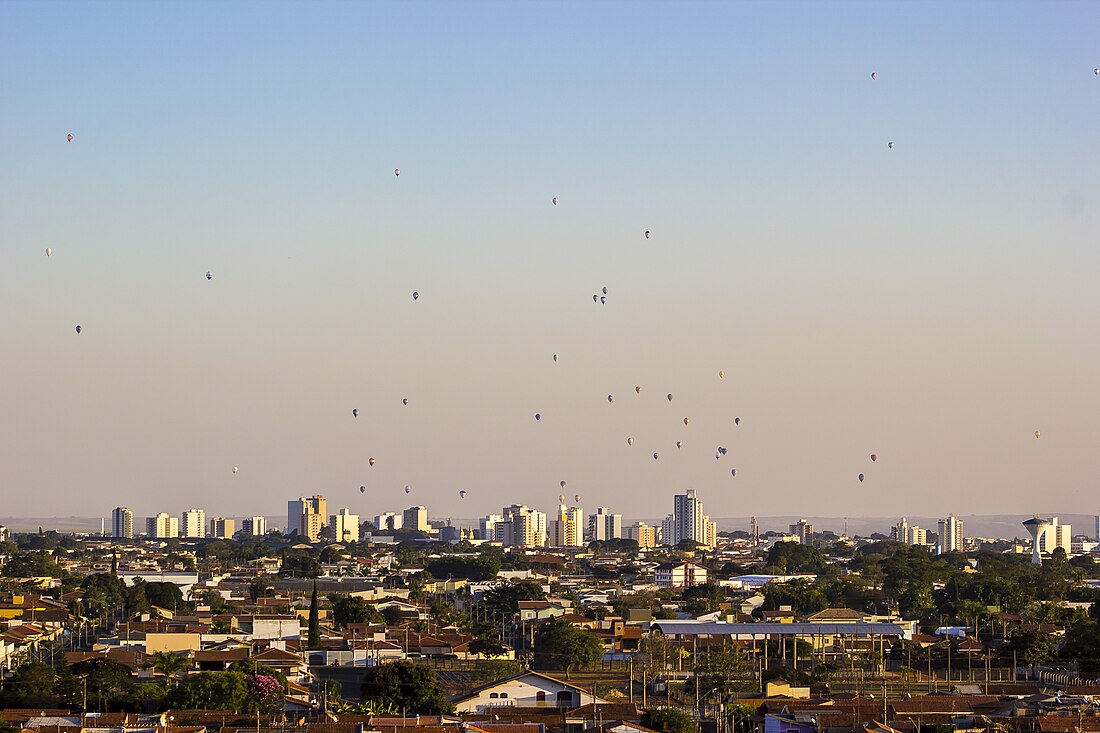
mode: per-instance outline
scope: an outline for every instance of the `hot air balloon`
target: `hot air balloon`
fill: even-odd
[[[75,328],[76,333],[79,334],[80,334],[82,329],[81,325],[77,324]]]
[[[552,200],[552,204],[556,206],[558,203],[558,199],[557,197],[553,197]]]
[[[1094,68],[1094,75],[1099,76],[1100,76],[1100,68]]]
[[[237,466],[233,466],[232,469],[232,473],[234,474],[238,473],[239,469]]]
[[[644,235],[645,238],[648,239],[651,237],[651,233],[649,230],[645,230]]]
[[[411,486],[407,485],[406,485],[404,490],[406,494],[412,493],[411,492]]]
[[[686,417],[683,419],[683,423],[686,425],[690,424],[689,423],[689,419],[690,418]]]
[[[580,502],[582,498],[580,494],[576,494],[574,497],[574,501],[579,503]]]
[[[51,247],[47,247],[46,249],[46,253],[47,257],[50,257],[52,254],[52,249]]]
[[[412,297],[414,301],[418,300],[419,296],[419,294],[416,290],[412,293]]]
[[[605,285],[602,289],[602,292],[605,296],[608,292],[608,289]]]
[[[596,303],[599,301],[599,296],[598,294],[594,294],[593,297],[593,302]]]
[[[677,449],[681,449],[683,444],[682,441],[677,441],[676,444]]]
[[[736,469],[731,469],[731,474],[732,476],[736,476]]]
[[[363,494],[365,493],[365,485],[361,485],[359,488],[359,489],[362,495]]]
[[[890,141],[889,143],[888,141],[888,147],[889,149],[893,149],[894,147],[894,142]]]
[[[741,420],[740,417],[735,417],[735,421],[734,419],[735,425],[739,425]]]
[[[409,401],[408,398],[403,398],[402,401],[403,405],[407,405]]]
[[[207,271],[205,274],[207,281],[211,280],[213,276],[211,271]]]
[[[560,483],[560,487],[563,489],[565,488],[567,484],[566,481],[562,480]]]
[[[400,174],[400,168],[395,168],[394,170],[394,174],[395,176],[399,176]]]
[[[353,418],[357,418],[359,413],[359,411],[357,408],[353,408],[352,412],[353,416]]]
[[[73,141],[74,137],[74,135],[70,133],[68,134],[67,135],[67,141],[71,143]]]
[[[673,397],[672,393],[668,393],[667,395],[667,399],[670,403],[672,401]]]
[[[536,421],[540,421],[541,419],[541,413],[535,413],[535,417]]]
[[[609,403],[613,401],[613,395],[609,394],[608,396],[607,394],[607,400]]]
[[[658,460],[658,456],[659,457],[657,452],[654,452],[653,454],[653,458],[654,460]]]
[[[639,394],[640,396],[641,389],[640,385],[635,387],[636,394]]]
[[[602,304],[606,304],[607,297],[605,296],[600,296],[599,302]]]
[[[628,446],[632,446],[634,441],[633,437],[628,437],[627,440]]]
[[[876,80],[877,78],[877,72],[873,71],[872,73],[871,71],[871,78],[872,80]]]
[[[725,374],[723,370],[721,370],[720,369],[719,374],[720,379],[723,379],[725,375]]]
[[[372,467],[375,465],[376,461],[375,457],[370,457],[368,461],[369,465]]]
[[[556,364],[558,361],[558,354],[555,353],[553,356],[553,360]]]
[[[873,453],[871,454],[870,455],[870,460],[873,462],[877,461],[877,454]]]
[[[566,498],[564,494],[560,494],[562,495],[559,495],[559,504],[565,505],[565,500]]]
[[[1034,434],[1036,439],[1039,439],[1041,434],[1039,430],[1036,430]],[[77,330],[78,334],[79,332],[80,328],[78,325]]]
[[[860,473],[858,477],[859,481],[862,482],[863,482],[865,477],[864,474]]]
[[[719,454],[724,455],[727,453],[727,448],[719,446],[718,450]]]
[[[460,490],[459,493],[460,498],[463,499],[466,497],[467,493],[465,490]]]

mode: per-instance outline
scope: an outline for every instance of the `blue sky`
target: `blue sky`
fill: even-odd
[[[712,515],[1090,511],[1096,474],[1097,363],[1100,76],[1100,11],[1094,3],[7,3],[0,6],[0,485],[24,497],[23,514],[104,514],[119,503],[146,514],[203,505],[209,514],[277,513],[286,499],[318,491],[364,515],[406,506],[405,484],[434,516],[474,517],[516,500],[548,510],[563,479],[591,506],[606,505],[629,516],[663,516],[674,492],[696,486]],[[605,285],[607,305],[590,300]]]

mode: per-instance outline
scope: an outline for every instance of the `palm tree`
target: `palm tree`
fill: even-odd
[[[160,672],[165,677],[165,687],[169,686],[171,678],[178,673],[186,671],[190,666],[190,659],[186,656],[178,655],[171,652],[156,652],[153,656],[152,667],[156,672]]]

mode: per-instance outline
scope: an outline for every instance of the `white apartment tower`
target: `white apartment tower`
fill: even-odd
[[[426,506],[414,506],[403,511],[403,529],[426,532],[430,530],[430,526],[428,522]]]
[[[235,532],[235,522],[232,518],[215,517],[210,520],[209,527],[209,536],[214,538],[223,539],[231,539]]]
[[[127,507],[117,507],[112,512],[112,537],[132,539],[134,535],[133,520],[133,511]]]
[[[338,514],[330,516],[330,525],[334,530],[334,537],[337,542],[358,542],[360,528],[359,515],[350,513],[348,509],[344,508]]]
[[[676,525],[674,514],[670,514],[661,522],[660,533],[658,539],[659,543],[663,545],[675,545]]]
[[[186,538],[201,538],[206,536],[206,518],[204,509],[193,508],[184,512],[181,519],[182,531],[182,536]]]
[[[147,537],[154,539],[158,539],[175,538],[179,536],[179,518],[164,512],[160,512],[154,517],[147,518]]]
[[[266,518],[262,516],[245,517],[241,523],[241,530],[248,536],[259,537],[267,534],[266,522]]]
[[[667,543],[674,546],[686,539],[704,545],[706,541],[706,520],[704,516],[702,501],[697,498],[696,490],[689,488],[684,495],[675,495],[673,516],[675,523],[673,540]]]
[[[297,500],[288,501],[288,518],[287,533],[292,535],[295,531],[300,536],[314,543],[319,540],[321,527],[327,517],[327,501],[323,496],[315,495],[311,497],[301,497]]]
[[[957,551],[962,552],[964,547],[963,530],[963,521],[955,517],[952,513],[947,519],[938,520],[938,532],[939,536],[937,544],[937,554],[942,554]]]
[[[605,507],[599,507],[595,514],[589,516],[588,523],[588,537],[590,541],[603,541],[622,538],[622,514],[612,514],[610,509]]]

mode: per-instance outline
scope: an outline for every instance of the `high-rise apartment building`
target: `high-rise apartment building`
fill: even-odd
[[[201,538],[206,536],[206,518],[204,509],[193,508],[184,512],[181,518],[182,536],[186,538]]]
[[[133,517],[133,511],[127,507],[117,507],[112,512],[112,537],[131,539],[134,537]]]
[[[149,538],[156,539],[177,538],[179,535],[179,518],[164,512],[160,512],[154,517],[147,518],[147,529],[146,533]]]
[[[652,548],[656,546],[657,542],[657,528],[649,525],[639,520],[635,524],[625,528],[624,533],[625,538],[638,542],[639,548]]]
[[[392,512],[386,512],[374,517],[374,523],[377,532],[397,531],[403,528],[403,514]]]
[[[209,529],[209,536],[214,538],[223,539],[231,539],[235,532],[235,520],[229,518],[215,517],[210,520]]]
[[[496,525],[504,521],[503,516],[496,514],[491,514],[484,517],[479,520],[478,535],[478,539],[489,541],[494,541],[496,534]]]
[[[938,532],[939,536],[937,544],[937,554],[941,554],[958,551],[959,552],[963,551],[964,544],[963,529],[963,522],[952,514],[946,519],[939,520],[938,525]]]
[[[670,514],[662,521],[658,540],[659,544],[671,546],[675,544],[676,531],[676,523],[674,514]]]
[[[403,515],[403,528],[409,530],[428,532],[430,528],[427,515],[427,509],[423,506],[415,506],[404,510]]]
[[[338,514],[330,516],[330,525],[334,530],[334,537],[337,542],[343,542],[347,543],[359,541],[360,529],[359,515],[350,513],[348,509],[344,508]]]
[[[595,514],[589,516],[588,525],[588,537],[590,541],[603,541],[622,538],[622,514],[612,514],[610,509],[605,507],[599,507]]]
[[[502,512],[504,521],[497,526],[497,539],[506,545],[537,546],[545,546],[547,537],[546,513],[531,509],[525,505],[513,505],[504,508]]]
[[[291,534],[295,532],[301,537],[311,542],[319,542],[321,529],[327,517],[327,500],[318,494],[311,497],[301,497],[297,500],[288,501],[288,523],[287,532]]]
[[[696,497],[696,489],[687,489],[686,493],[681,495],[675,495],[673,516],[675,521],[674,538],[670,544],[674,546],[686,539],[701,544],[705,544],[706,527],[702,501]]]
[[[241,529],[245,535],[256,537],[267,535],[266,518],[262,516],[245,517],[241,523]]]
[[[814,530],[813,525],[804,519],[800,519],[798,523],[789,525],[789,533],[798,536],[801,544],[809,546],[813,544],[813,538]]]
[[[710,520],[709,517],[704,515],[705,524],[704,543],[711,548],[716,548],[718,543],[718,530],[716,522]]]

